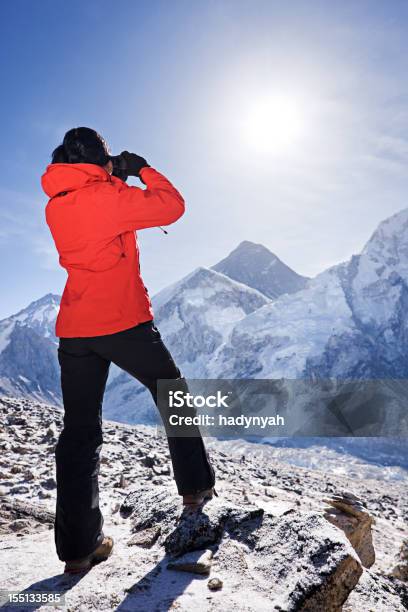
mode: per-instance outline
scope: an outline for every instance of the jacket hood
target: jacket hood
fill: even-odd
[[[49,164],[41,178],[41,184],[45,193],[51,198],[64,191],[68,192],[79,189],[89,184],[102,181],[110,181],[112,176],[102,167],[95,164],[83,163],[72,164],[66,163],[56,163],[54,164]]]

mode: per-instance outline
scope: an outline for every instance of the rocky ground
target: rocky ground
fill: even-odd
[[[320,471],[291,466],[279,461],[267,447],[248,443],[209,441],[208,445],[217,476],[218,497],[208,502],[200,513],[184,515],[172,479],[166,442],[153,428],[104,422],[104,445],[100,477],[101,505],[105,518],[105,532],[115,538],[114,556],[84,575],[69,577],[62,573],[63,568],[54,551],[52,524],[55,500],[54,451],[62,415],[58,409],[25,399],[0,398],[0,588],[23,592],[60,591],[65,593],[67,610],[97,611],[233,610],[237,612],[265,610],[329,612],[396,611],[408,609],[408,548],[407,539],[408,497],[405,483],[356,479],[324,472],[324,456]]]

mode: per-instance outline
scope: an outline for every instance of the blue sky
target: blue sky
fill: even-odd
[[[61,267],[43,214],[46,201],[39,181],[52,151],[71,127],[85,125],[97,129],[108,141],[114,154],[128,148],[146,157],[152,166],[167,175],[184,195],[187,206],[186,215],[164,235],[157,228],[140,232],[142,274],[151,294],[201,265],[213,265],[244,239],[263,243],[297,271],[310,276],[359,252],[380,221],[408,205],[408,70],[408,3],[402,1],[308,2],[242,1],[107,1],[18,0],[2,4],[1,53],[2,94],[0,100],[2,127],[0,214],[1,318],[9,315],[48,292],[62,293],[66,275]],[[287,148],[275,143],[262,148],[248,136],[257,102],[279,96],[294,104],[301,127]],[[266,143],[273,139],[274,129],[291,130],[291,120],[275,111],[274,121],[267,134]]]

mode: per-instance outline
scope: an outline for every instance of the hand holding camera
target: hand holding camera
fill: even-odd
[[[134,153],[131,153],[127,151],[123,151],[120,155],[114,156],[110,156],[113,166],[112,174],[125,182],[129,176],[139,177],[140,170],[144,167],[151,167],[144,158]]]

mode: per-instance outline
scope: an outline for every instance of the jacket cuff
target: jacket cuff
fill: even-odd
[[[146,165],[141,168],[139,172],[139,179],[145,184],[146,184],[142,177],[143,171],[152,167],[150,165]]]

